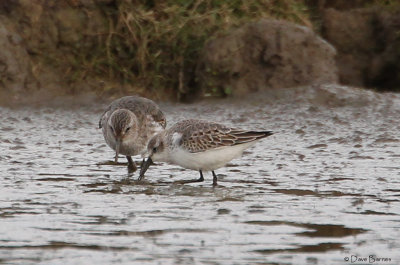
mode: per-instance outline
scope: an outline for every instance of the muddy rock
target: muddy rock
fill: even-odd
[[[400,30],[400,8],[396,12],[379,12],[377,18],[378,23],[376,26],[376,39],[377,41],[375,49],[376,52],[373,57],[371,62],[366,81],[367,86],[380,88],[384,90],[389,90],[400,91],[400,40],[399,36]]]
[[[337,61],[340,81],[345,84],[351,84],[361,86],[364,84],[365,74],[368,63],[370,60],[371,52],[375,45],[374,34],[370,24],[374,15],[373,10],[364,10],[360,9],[349,12],[344,12],[333,9],[327,9],[324,16],[323,31],[323,36],[333,45],[337,48],[338,52]]]
[[[35,1],[27,0],[14,1],[8,0],[0,3],[0,44],[2,48],[0,52],[0,73],[1,79],[0,92],[19,92],[15,90],[28,87],[34,87],[46,94],[52,93],[59,94],[84,90],[76,84],[71,85],[76,77],[71,75],[72,69],[77,60],[77,54],[82,54],[95,49],[98,42],[97,37],[107,31],[107,19],[97,4],[109,4],[111,0],[67,0],[53,1],[39,0]]]
[[[274,20],[263,20],[254,23],[250,23],[241,27],[226,35],[212,39],[206,43],[198,64],[197,75],[198,81],[204,93],[216,93],[240,95],[255,91],[271,88],[279,88],[306,85],[314,83],[332,83],[337,81],[337,77],[335,61],[335,49],[329,44],[319,37],[309,28],[286,22]]]
[[[33,79],[31,71],[31,63],[27,52],[22,44],[22,38],[15,31],[11,31],[6,25],[8,24],[6,20],[0,18],[0,48],[1,46],[0,55],[0,90],[7,91],[13,93],[19,92],[33,84]]]
[[[322,35],[338,50],[337,61],[340,82],[344,84],[377,88],[383,90],[398,90],[400,86],[400,40],[397,33],[400,32],[400,10],[389,10],[382,8],[372,7],[374,8],[359,8],[347,10],[339,10],[331,8],[326,9],[323,13],[322,20]]]

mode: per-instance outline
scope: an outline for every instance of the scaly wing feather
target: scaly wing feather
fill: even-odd
[[[180,145],[184,148],[193,153],[200,152],[208,150],[227,146],[231,146],[250,142],[272,135],[272,131],[250,131],[230,128],[221,124],[198,120],[187,120],[173,125],[175,131],[181,133]]]

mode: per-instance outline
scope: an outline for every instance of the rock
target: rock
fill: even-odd
[[[3,19],[0,19],[0,91],[8,91],[12,93],[19,92],[27,88],[28,84],[32,84],[33,77],[31,71],[31,65],[28,53],[27,53],[22,44],[22,38],[14,31],[8,30]]]
[[[336,47],[338,51],[337,62],[339,72],[340,82],[346,84],[350,84],[358,86],[362,86],[364,83],[364,77],[365,69],[369,60],[368,55],[375,45],[375,41],[373,38],[373,31],[369,24],[372,19],[373,13],[371,10],[356,10],[352,11],[350,17],[348,12],[337,11],[336,9],[327,9],[324,14],[323,27],[322,31],[324,36],[330,43]]]
[[[375,37],[377,42],[374,50],[375,52],[368,69],[368,74],[366,78],[366,87],[375,87],[386,90],[400,91],[400,40],[399,36],[400,30],[400,8],[396,11],[390,11],[378,12],[378,23]]]
[[[72,84],[71,70],[82,57],[77,58],[77,54],[95,50],[98,46],[99,36],[103,36],[104,32],[108,32],[108,25],[107,18],[97,3],[106,4],[114,0],[68,0],[58,1],[36,0],[22,0],[14,1],[10,0],[0,4],[0,20],[6,27],[0,27],[0,44],[2,48],[0,52],[0,73],[2,80],[0,91],[12,91],[24,87],[35,87],[47,94],[53,93],[58,94],[65,92],[72,93],[76,90],[82,91],[76,83]],[[11,41],[13,39],[20,39],[20,43],[16,44]],[[9,69],[5,75],[3,68]],[[6,66],[2,66],[6,60]],[[10,83],[15,84],[10,87]]]
[[[323,13],[322,20],[322,35],[338,50],[337,61],[340,82],[349,85],[362,86],[378,88],[382,90],[400,90],[400,40],[397,33],[400,32],[400,10],[388,10],[381,7],[370,7],[368,8],[359,8],[342,11],[330,8],[326,9]]]
[[[334,57],[336,53],[333,47],[314,33],[311,29],[288,22],[267,19],[247,24],[223,36],[213,38],[207,42],[202,52],[196,73],[197,80],[204,93],[243,95],[249,92],[272,88],[279,88],[306,85],[314,83],[333,83],[337,81],[336,65]]]

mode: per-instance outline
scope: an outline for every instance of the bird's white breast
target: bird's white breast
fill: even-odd
[[[242,152],[247,148],[256,142],[251,142],[247,143],[233,146],[222,147],[201,152],[191,153],[186,150],[181,148],[177,148],[172,151],[169,155],[169,162],[176,164],[188,169],[209,171],[217,169],[225,165],[230,161],[235,158],[241,156]]]

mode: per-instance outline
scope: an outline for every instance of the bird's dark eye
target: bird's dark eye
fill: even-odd
[[[157,151],[157,147],[153,147],[153,150],[152,148],[153,153],[156,153]]]
[[[127,129],[126,127],[126,132],[128,132],[131,128],[132,127],[128,127]]]

